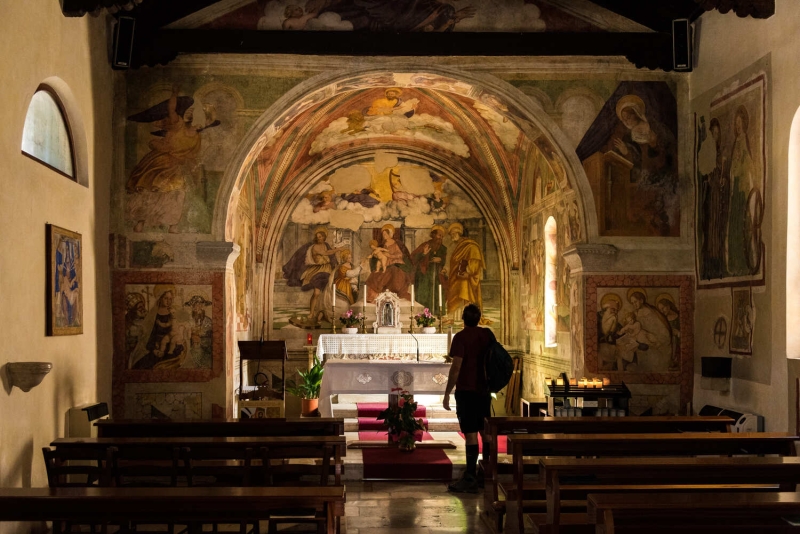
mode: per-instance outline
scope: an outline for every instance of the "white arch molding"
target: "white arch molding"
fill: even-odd
[[[552,143],[564,163],[570,185],[575,191],[585,239],[591,243],[597,236],[596,212],[589,182],[569,139],[536,101],[511,85],[489,74],[468,72],[418,61],[413,63],[398,61],[389,71],[384,64],[363,62],[354,70],[339,70],[318,75],[299,84],[280,98],[255,121],[236,149],[226,168],[216,197],[212,227],[212,239],[232,242],[234,229],[232,224],[240,189],[247,172],[266,142],[263,135],[284,117],[292,107],[321,93],[329,100],[347,91],[336,92],[337,88],[348,87],[348,82],[369,74],[408,72],[443,76],[472,86],[475,96],[484,90],[495,94],[504,101],[513,102],[521,114],[521,119],[527,121]],[[327,157],[317,162],[302,175],[293,181],[278,212],[272,213],[271,221],[276,221],[263,251],[271,251],[269,257],[263,257],[263,266],[255,270],[263,277],[253,282],[253,289],[259,288],[263,298],[253,300],[264,302],[258,312],[254,311],[251,329],[265,321],[272,325],[271,289],[274,283],[275,244],[288,224],[291,211],[299,200],[301,191],[323,176],[333,164],[333,157]],[[511,269],[510,246],[498,226],[504,215],[497,212],[486,199],[487,195],[477,179],[454,167],[442,156],[407,147],[401,149],[394,147],[439,170],[446,172],[471,196],[485,216],[498,248],[501,265],[501,294],[508,296],[514,276]],[[517,316],[512,313],[508,299],[503,299],[501,314],[503,325],[503,341],[510,344],[514,338],[510,318]],[[335,161],[338,165],[363,157],[363,152],[373,153],[379,147],[371,146],[360,153],[337,152]],[[226,320],[226,334],[236,339],[234,321]],[[225,307],[234,313],[233,307]],[[226,355],[226,361],[234,355]]]

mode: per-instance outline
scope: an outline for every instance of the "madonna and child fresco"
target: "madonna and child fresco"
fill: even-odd
[[[597,313],[598,348],[598,370],[628,372],[666,372],[680,370],[680,335],[679,292],[677,288],[638,288],[598,288],[599,309]]]
[[[445,323],[460,325],[460,312],[466,304],[476,303],[489,314],[484,324],[493,324],[499,314],[499,269],[496,261],[488,262],[487,257],[497,259],[496,244],[475,204],[451,181],[420,165],[390,159],[391,167],[385,169],[369,162],[347,172],[338,171],[329,179],[315,185],[297,207],[282,240],[280,271],[276,277],[274,327],[329,328],[332,321],[348,308],[361,309],[367,303],[367,315],[375,312],[370,306],[379,294],[388,289],[410,306],[412,284],[414,288],[415,308],[428,308],[435,314],[443,313]],[[341,176],[367,180],[359,183],[340,183]],[[353,192],[338,193],[340,187]],[[323,198],[331,205],[319,205]]]
[[[211,311],[211,286],[159,284],[151,285],[131,284],[125,286],[126,313],[125,318],[125,348],[128,361],[127,369],[144,370],[173,369],[211,369],[212,362],[213,333]]]
[[[583,164],[594,195],[600,234],[608,236],[637,236],[680,237],[680,198],[677,161],[677,103],[673,92],[665,82],[622,82],[607,101],[578,146],[577,153]]]

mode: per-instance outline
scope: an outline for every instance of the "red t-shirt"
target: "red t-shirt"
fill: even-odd
[[[482,392],[486,390],[483,351],[495,337],[491,330],[487,328],[465,326],[461,332],[456,333],[452,340],[449,354],[453,358],[463,358],[456,385],[456,389],[462,391],[469,391]]]

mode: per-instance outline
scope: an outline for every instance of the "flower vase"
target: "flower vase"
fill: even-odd
[[[410,440],[406,439],[401,439],[398,443],[398,449],[402,452],[409,452],[409,453],[414,451],[416,447],[416,444],[412,437]]]
[[[344,334],[357,334],[358,332],[358,328],[356,327],[343,327],[342,330]]]
[[[435,334],[436,332],[436,327],[434,326],[425,326],[427,327],[422,327],[422,333],[427,334]]]

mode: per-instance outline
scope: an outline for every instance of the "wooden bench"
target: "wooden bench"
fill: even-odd
[[[268,419],[224,419],[202,420],[99,420],[95,424],[98,430],[98,437],[225,437],[248,436],[285,436],[292,435],[315,436],[329,436],[344,435],[344,420],[340,418],[272,418]]]
[[[320,477],[320,485],[327,485],[330,472],[334,474],[334,484],[341,485],[343,458],[346,454],[346,440],[343,436],[250,436],[228,437],[166,437],[134,438],[130,437],[112,438],[59,438],[50,443],[56,450],[70,448],[101,449],[116,447],[119,461],[135,462],[162,461],[174,457],[175,450],[190,450],[195,458],[203,457],[220,460],[226,459],[219,452],[238,450],[240,455],[230,455],[230,460],[242,459],[247,450],[251,450],[251,458],[262,458],[263,479],[267,480],[278,475],[318,473]],[[274,460],[289,460],[293,459],[310,459],[319,460],[320,466],[313,466],[309,469],[295,464],[275,465]]]
[[[635,433],[730,432],[734,421],[730,417],[664,416],[659,417],[490,417],[485,419],[484,434],[490,443],[491,451],[488,460],[482,463],[487,489],[485,496],[486,510],[492,512],[498,533],[502,530],[506,506],[505,499],[514,499],[513,486],[501,486],[500,475],[513,473],[511,462],[503,463],[498,452],[499,436],[516,434],[587,433]],[[503,455],[502,460],[511,459],[511,455]]]
[[[759,457],[745,456],[741,457],[665,458],[600,458],[596,459],[546,458],[540,460],[540,472],[545,481],[547,509],[546,523],[549,532],[559,532],[562,497],[562,490],[572,489],[572,500],[579,496],[585,499],[589,493],[625,491],[629,492],[694,489],[701,491],[725,489],[735,490],[752,489],[756,486],[771,490],[794,491],[800,476],[800,457]]]
[[[523,518],[525,497],[531,494],[525,490],[544,490],[541,479],[525,486],[525,456],[567,456],[571,457],[588,456],[614,457],[637,456],[675,456],[765,454],[774,454],[784,456],[795,456],[795,436],[781,433],[662,433],[658,434],[515,434],[508,437],[509,448],[513,454],[514,494],[516,498],[518,528],[522,531],[524,527]]]
[[[789,523],[784,517],[800,515],[800,494],[793,492],[743,493],[649,493],[627,494],[592,494],[588,496],[588,519],[596,534],[618,534],[645,530],[650,534],[665,534],[669,532],[693,533],[736,532],[799,532],[800,528]]]
[[[345,489],[342,485],[325,487],[235,488],[128,488],[106,487],[76,488],[0,488],[0,521],[60,521],[76,523],[111,523],[144,522],[189,524],[192,530],[199,532],[204,523],[238,523],[242,517],[265,520],[276,510],[294,507],[319,507],[325,511],[325,532],[332,534],[336,531],[336,518],[344,515]]]

